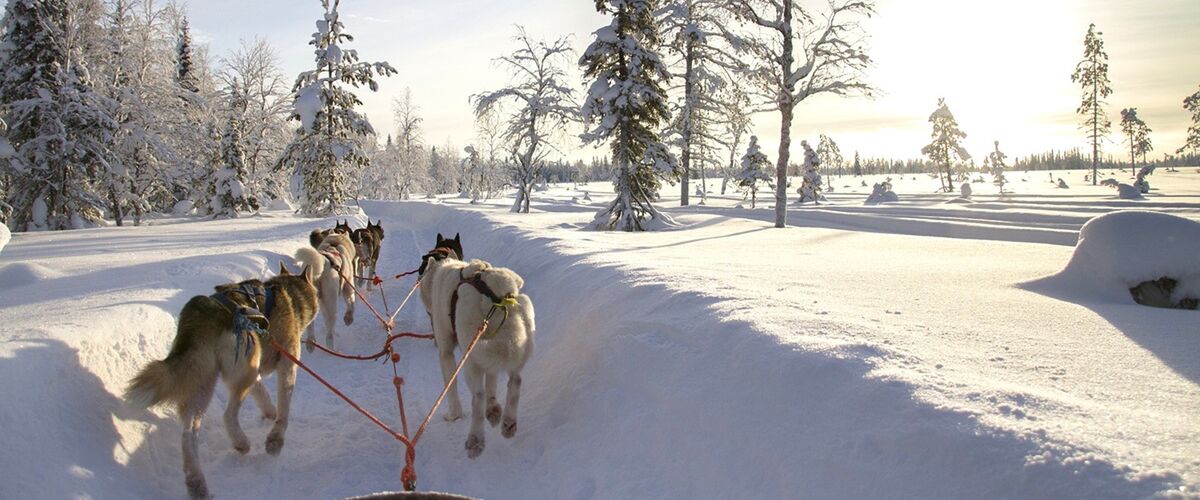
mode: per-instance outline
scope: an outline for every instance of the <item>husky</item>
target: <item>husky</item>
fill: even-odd
[[[264,443],[267,453],[278,456],[284,444],[296,371],[295,365],[269,345],[273,341],[299,358],[300,332],[313,321],[318,306],[317,293],[308,266],[298,275],[291,275],[281,262],[279,275],[266,281],[252,280],[217,286],[213,296],[193,296],[182,309],[175,338],[166,359],[149,362],[129,383],[123,398],[136,407],[146,408],[162,404],[174,405],[182,425],[182,453],[186,487],[193,498],[209,497],[206,481],[199,464],[197,441],[202,418],[212,398],[218,374],[228,387],[229,399],[224,415],[224,424],[233,448],[243,455],[251,448],[238,420],[241,405],[248,392],[253,396],[264,418],[275,421]],[[272,373],[277,375],[276,408],[260,379]],[[238,317],[256,325],[248,328]]]
[[[454,350],[457,345],[457,339],[450,325],[448,313],[435,315],[434,312],[433,269],[445,267],[459,270],[467,265],[462,260],[463,252],[460,236],[457,232],[454,239],[446,239],[439,232],[436,237],[435,249],[424,256],[418,270],[419,281],[422,285],[419,294],[430,320],[439,354],[439,359],[444,381],[449,382],[455,368]],[[463,412],[457,389],[457,382],[453,382],[447,395],[446,410],[442,417],[449,422],[463,418]],[[438,296],[448,302],[450,296],[439,293]]]
[[[324,324],[326,346],[334,348],[334,326],[339,293],[346,306],[343,321],[346,326],[353,324],[356,298],[352,274],[354,270],[355,249],[348,235],[334,232],[326,237],[316,250],[306,247],[300,248],[294,257],[297,261],[311,268],[313,279],[319,292],[320,309]],[[315,324],[310,324],[307,330],[306,339],[314,342],[316,337]],[[314,348],[311,344],[307,344],[306,348],[310,353]]]
[[[333,230],[336,233],[344,234],[349,235],[352,231],[348,223],[348,219],[344,221],[339,221],[335,226]]]
[[[331,229],[315,229],[310,232],[309,239],[310,246],[315,249],[319,247],[326,237],[334,231]]]
[[[383,234],[382,227],[374,225],[368,220],[367,227],[354,230],[351,234],[351,239],[355,246],[357,259],[356,264],[356,275],[362,278],[355,280],[360,288],[372,285],[372,281],[376,274],[376,270]]]
[[[423,301],[426,286],[428,290],[428,301],[445,380],[453,371],[453,344],[465,349],[475,337],[486,319],[490,322],[464,367],[464,377],[471,394],[471,423],[465,446],[469,458],[476,458],[483,452],[485,443],[482,425],[485,417],[491,426],[501,425],[501,436],[508,438],[515,436],[521,381],[521,371],[533,352],[535,327],[534,309],[530,298],[521,292],[524,283],[521,277],[509,269],[494,267],[480,259],[467,262],[430,256],[426,270],[428,282],[423,282]],[[496,389],[501,371],[507,374],[506,403],[502,409],[496,398]],[[447,419],[461,418],[461,406],[455,390],[452,386]]]

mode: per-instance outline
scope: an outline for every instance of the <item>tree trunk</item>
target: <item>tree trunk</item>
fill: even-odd
[[[787,189],[786,177],[788,162],[790,158],[790,128],[793,120],[794,106],[792,90],[794,84],[784,83],[779,91],[778,102],[781,114],[781,123],[780,140],[776,172],[776,204],[775,209],[776,215],[775,228],[786,228]],[[782,24],[783,48],[781,55],[781,74],[786,82],[791,78],[793,61],[792,12],[793,2],[787,0],[784,4]]]
[[[1093,171],[1092,179],[1094,187],[1096,184],[1097,186],[1098,168],[1098,102],[1097,105],[1093,107],[1093,132],[1092,136],[1093,150],[1093,161],[1092,159]],[[1093,96],[1098,99],[1096,95],[1098,91],[1098,82],[1093,81]]]
[[[694,41],[690,36],[685,45],[685,78],[684,112],[689,115],[683,117],[681,168],[681,190],[680,207],[689,205],[690,170],[692,127],[692,109],[694,89],[693,75]]]

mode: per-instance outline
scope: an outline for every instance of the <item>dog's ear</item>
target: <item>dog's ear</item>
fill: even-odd
[[[436,243],[440,245],[445,239],[441,233],[439,231],[436,236]]]
[[[290,273],[286,266],[285,262],[281,260],[280,262],[279,260],[279,275],[284,276],[290,275]]]
[[[302,270],[301,273],[307,283],[312,284],[313,282],[311,267],[307,265],[305,265]]]
[[[454,240],[454,241],[458,242],[462,241],[460,239],[460,234],[456,232],[456,234]]]

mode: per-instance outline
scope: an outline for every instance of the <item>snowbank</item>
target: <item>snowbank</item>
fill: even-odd
[[[11,232],[5,224],[0,224],[0,252],[2,252],[4,248],[11,239]]]
[[[1059,276],[1074,286],[1077,292],[1102,296],[1107,300],[1127,303],[1131,301],[1129,289],[1145,281],[1155,280],[1161,277],[1170,277],[1179,282],[1175,290],[1177,300],[1183,296],[1200,297],[1200,222],[1159,212],[1122,211],[1099,216],[1086,223],[1081,229],[1074,254]]]

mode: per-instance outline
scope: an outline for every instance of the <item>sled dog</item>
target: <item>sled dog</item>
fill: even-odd
[[[355,246],[357,258],[356,265],[356,276],[363,278],[355,280],[360,289],[365,285],[371,285],[372,281],[376,274],[376,270],[383,234],[382,226],[373,225],[369,220],[367,227],[354,230],[351,234],[351,239]]]
[[[166,359],[149,362],[130,382],[123,397],[132,404],[143,408],[163,404],[174,405],[182,425],[183,470],[188,493],[195,498],[208,497],[206,481],[199,463],[197,443],[201,420],[212,398],[218,374],[228,387],[229,399],[224,415],[224,424],[234,449],[243,455],[249,451],[250,444],[239,423],[238,416],[243,401],[248,392],[253,396],[264,418],[275,421],[265,441],[265,450],[275,456],[281,451],[288,422],[296,369],[293,363],[271,347],[272,340],[298,358],[301,331],[313,320],[318,306],[317,295],[309,268],[304,268],[300,275],[291,275],[281,262],[279,275],[266,281],[252,280],[217,286],[212,296],[196,296],[189,300],[180,313],[176,335]],[[276,408],[260,378],[274,372],[277,376]]]
[[[454,346],[459,344],[465,350],[487,317],[490,323],[464,367],[464,377],[471,394],[471,424],[465,447],[469,458],[475,458],[482,453],[485,443],[482,424],[485,417],[492,426],[501,424],[501,435],[510,439],[516,432],[521,380],[520,373],[533,351],[535,326],[534,309],[529,297],[521,292],[522,278],[509,269],[493,267],[486,262],[478,260],[466,262],[428,254],[422,284],[422,298],[431,317],[445,381],[454,370]],[[453,386],[448,396],[448,408],[445,418],[449,420],[461,418],[462,412],[456,391]],[[502,372],[508,375],[505,407],[501,408],[496,397],[498,378]],[[449,240],[442,241],[439,234],[439,246]]]
[[[334,326],[339,294],[346,307],[342,322],[346,325],[353,324],[356,294],[353,285],[355,254],[354,246],[347,234],[333,232],[326,237],[316,250],[306,247],[298,249],[295,258],[302,265],[310,267],[314,282],[318,290],[321,316],[324,324],[325,340],[327,347],[334,348]],[[316,323],[308,325],[306,338],[313,341],[316,337]],[[305,347],[310,352],[314,349],[311,344]]]

